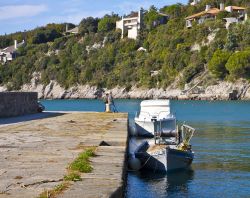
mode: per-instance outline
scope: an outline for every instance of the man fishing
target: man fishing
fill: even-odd
[[[105,98],[104,96],[105,110],[107,112],[111,112],[112,110],[113,108],[113,112],[118,112],[116,106],[115,106],[112,94],[112,92],[108,93],[106,93]],[[112,109],[111,108],[112,106]]]

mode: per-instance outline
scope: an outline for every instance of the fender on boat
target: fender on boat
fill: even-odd
[[[135,126],[129,126],[130,131],[129,129],[130,133],[130,135],[133,136],[137,136],[138,134],[138,133]]]
[[[135,171],[137,171],[141,169],[141,163],[139,159],[134,156],[132,157],[130,157],[128,161],[128,164],[131,169]]]

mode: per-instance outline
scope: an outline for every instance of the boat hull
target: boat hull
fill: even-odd
[[[168,172],[177,170],[181,169],[185,169],[189,168],[193,160],[194,156],[192,151],[182,151],[175,149],[166,148],[153,154],[149,154],[148,152],[141,152],[135,153],[135,157],[139,159],[141,163],[141,167],[142,169],[146,169],[158,172]]]
[[[167,170],[171,171],[174,170],[181,169],[185,169],[189,167],[192,163],[194,156],[193,152],[191,151],[184,151],[173,149],[168,149],[167,152]]]

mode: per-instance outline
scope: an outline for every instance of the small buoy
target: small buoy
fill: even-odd
[[[133,170],[137,171],[141,168],[141,164],[140,160],[134,157],[133,158],[129,158],[129,159],[128,163],[130,168]]]
[[[133,136],[137,136],[137,132],[136,127],[132,126],[130,126],[130,135]]]

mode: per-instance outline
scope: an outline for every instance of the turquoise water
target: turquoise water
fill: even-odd
[[[138,173],[129,171],[127,183],[126,196],[128,198],[178,197],[235,197],[250,197],[250,102],[240,101],[215,101],[211,102],[205,101],[171,101],[171,109],[178,119],[179,123],[185,122],[197,129],[196,133],[192,140],[192,145],[195,155],[191,170],[178,172],[165,175],[143,172]],[[76,111],[104,111],[104,106],[101,100],[47,100],[42,102],[46,107],[47,110]],[[128,112],[131,120],[139,109],[140,100],[115,100],[116,108],[121,112]]]

